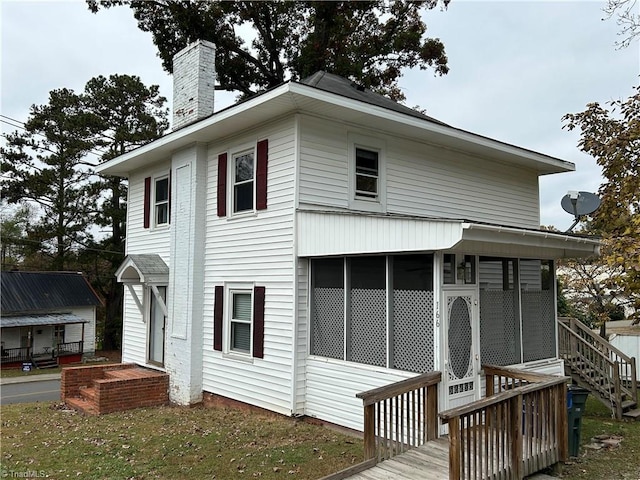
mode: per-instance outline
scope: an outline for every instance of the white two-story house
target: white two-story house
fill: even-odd
[[[101,165],[99,172],[129,178],[126,259],[116,274],[126,287],[122,360],[169,372],[171,400],[181,404],[199,403],[206,392],[288,415],[304,415],[362,430],[362,404],[354,394],[429,371],[443,371],[439,405],[443,410],[481,398],[483,364],[510,365],[547,373],[564,373],[557,352],[554,258],[591,255],[599,248],[596,240],[539,230],[539,176],[575,170],[572,163],[452,127],[367,90],[343,78],[322,71],[300,82],[289,82],[218,112],[213,112],[213,45],[201,41],[180,52],[174,61],[174,130],[160,139]]]

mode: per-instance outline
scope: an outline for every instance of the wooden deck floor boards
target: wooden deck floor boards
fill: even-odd
[[[429,442],[417,448],[408,451],[393,458],[379,463],[374,467],[347,478],[351,480],[446,480],[449,476],[448,458],[449,452],[447,438],[441,438]]]

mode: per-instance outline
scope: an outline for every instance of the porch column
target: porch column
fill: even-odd
[[[203,348],[202,333],[203,329],[204,277],[204,251],[206,220],[205,206],[206,202],[207,149],[205,144],[196,144],[175,153],[172,158],[171,173],[171,236],[167,326],[165,352],[165,367],[170,376],[170,400],[178,404],[186,405],[200,402],[202,398],[202,378]]]

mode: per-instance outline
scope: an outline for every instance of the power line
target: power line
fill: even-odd
[[[38,131],[30,132],[32,131],[27,130],[25,122],[21,121],[5,115],[0,114],[0,122],[11,126],[15,128],[18,128],[33,134],[38,135],[44,138],[48,138],[44,134]],[[100,149],[95,147],[87,151],[88,154],[92,154],[100,158],[107,152]],[[8,139],[7,135],[3,134],[1,135],[6,139]],[[19,125],[14,125],[11,121],[16,123]],[[46,149],[44,150],[51,151]]]

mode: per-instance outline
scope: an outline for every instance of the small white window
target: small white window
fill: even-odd
[[[154,217],[156,226],[165,225],[169,224],[169,181],[168,176],[163,176],[165,177],[156,178],[154,184]]]
[[[228,351],[231,352],[250,355],[252,350],[252,329],[253,307],[253,294],[252,290],[236,290],[232,289],[230,292],[230,311],[229,326]]]
[[[235,213],[254,210],[254,177],[255,167],[253,150],[233,155],[233,212]]]
[[[351,133],[348,135],[349,149],[349,208],[356,210],[386,213],[386,186],[385,155],[386,145],[383,139]]]
[[[378,199],[379,173],[379,163],[378,152],[362,148],[356,147],[355,152],[355,194],[356,198],[373,199]]]

